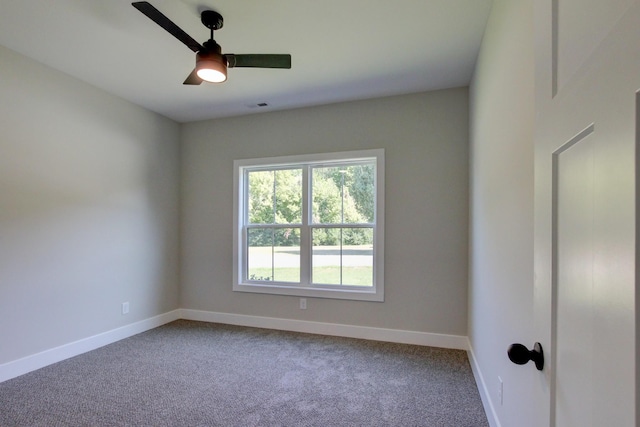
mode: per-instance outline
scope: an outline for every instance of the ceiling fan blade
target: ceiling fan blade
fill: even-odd
[[[224,55],[227,59],[229,68],[240,67],[265,68],[270,68],[291,69],[291,55],[287,54],[242,54],[238,55],[234,54],[226,54]]]
[[[185,85],[200,85],[203,81],[197,74],[197,72],[195,68],[189,75],[183,83]]]
[[[149,18],[183,43],[193,51],[197,52],[203,49],[202,45],[195,40],[152,5],[145,1],[140,1],[138,2],[133,2],[131,5],[137,9]]]

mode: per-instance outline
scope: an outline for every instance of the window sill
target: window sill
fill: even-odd
[[[382,292],[378,292],[374,289],[361,290],[350,288],[351,289],[303,288],[284,285],[270,284],[240,284],[234,284],[233,291],[277,295],[296,296],[300,297],[321,298],[336,299],[353,300],[375,302],[384,302],[384,296]]]

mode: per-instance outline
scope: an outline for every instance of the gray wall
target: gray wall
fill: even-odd
[[[471,186],[469,301],[469,338],[497,418],[503,426],[526,426],[533,419],[532,384],[535,369],[524,369],[511,363],[505,355],[510,343],[521,342],[530,347],[533,343],[533,248],[534,151],[533,146],[534,92],[533,15],[532,1],[495,0],[483,42],[470,92]],[[498,401],[498,375],[504,380],[504,404]]]
[[[468,92],[466,88],[434,92],[200,122],[182,125],[182,210],[181,307],[218,312],[459,335],[467,334],[468,161]],[[385,303],[379,303],[309,298],[307,310],[299,310],[297,297],[232,292],[232,184],[234,159],[353,150],[384,147],[386,156]]]
[[[0,364],[167,312],[178,307],[178,235],[179,125],[26,58],[0,46],[0,344]],[[130,314],[121,316],[121,304],[130,301]]]

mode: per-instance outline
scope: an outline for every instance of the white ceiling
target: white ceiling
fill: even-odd
[[[215,9],[224,16],[224,27],[214,34],[224,53],[291,53],[292,70],[233,68],[226,83],[189,86],[181,84],[195,66],[195,53],[133,7],[130,0],[0,0],[0,44],[148,109],[182,122],[432,90],[468,85],[471,77],[491,5],[491,0],[150,0],[148,1],[200,43],[208,40],[209,30],[201,24],[199,14],[204,9]],[[267,102],[269,107],[257,108],[255,104]]]

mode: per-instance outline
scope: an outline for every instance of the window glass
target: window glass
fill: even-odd
[[[312,222],[316,224],[346,224],[373,223],[374,219],[375,186],[374,175],[374,164],[370,162],[366,164],[312,167]]]
[[[267,228],[250,228],[247,233],[248,238],[247,277],[248,281],[265,282],[300,282],[300,228],[273,229]]]
[[[260,170],[248,172],[248,216],[250,224],[298,224],[302,222],[302,169],[287,169],[283,170]]]
[[[373,286],[373,228],[313,228],[312,283],[316,284],[362,286]]]

